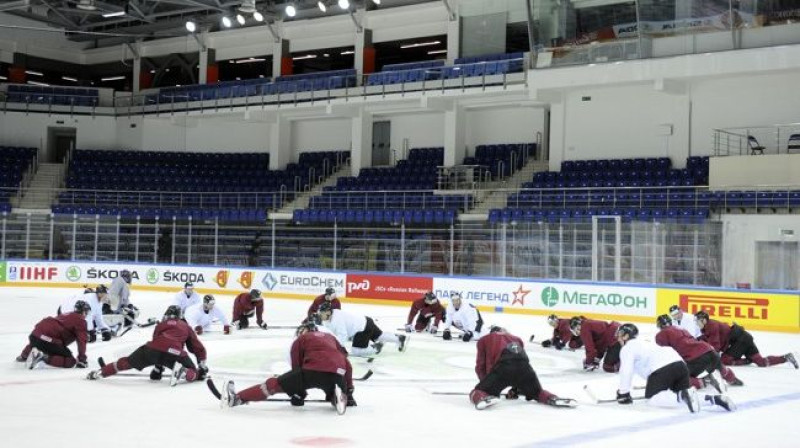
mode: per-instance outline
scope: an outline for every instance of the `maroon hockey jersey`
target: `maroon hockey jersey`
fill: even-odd
[[[725,323],[710,319],[709,319],[703,329],[701,339],[707,342],[718,352],[723,352],[727,348],[729,341],[729,336],[731,331],[731,327]]]
[[[291,347],[291,361],[292,369],[297,369],[299,368],[321,372],[337,373],[344,376],[350,368],[345,349],[340,345],[335,336],[331,334],[319,331],[311,331],[303,334],[296,338]]]
[[[610,346],[617,342],[616,334],[620,324],[614,321],[610,322],[588,319],[584,319],[581,324],[580,337],[585,347],[585,361],[589,363],[593,362],[595,358],[600,358]]]
[[[443,319],[444,309],[441,305],[438,300],[432,304],[427,304],[423,298],[413,301],[407,320],[407,324],[411,324],[413,319],[418,313],[427,318],[429,316],[434,318],[434,326],[438,326]]]
[[[518,344],[524,350],[524,344],[520,338],[511,334],[502,331],[487,334],[478,340],[477,347],[477,354],[475,370],[478,376],[479,380],[483,380],[485,376],[489,373],[498,361],[509,344],[514,343]]]
[[[258,325],[263,322],[263,299],[261,298],[254,302],[251,300],[251,296],[249,292],[238,294],[234,301],[232,321],[238,321],[243,315],[250,314],[254,309]]]
[[[206,350],[194,331],[185,321],[178,319],[168,319],[159,323],[154,330],[152,340],[145,345],[152,349],[163,352],[169,353],[176,356],[185,356],[188,354],[184,350],[184,344],[188,350],[196,356],[198,361],[206,360]]]
[[[570,328],[570,319],[558,319],[557,325],[554,329],[551,341],[555,343],[557,341],[565,345],[568,345],[568,348],[573,349],[579,348],[582,344],[580,338],[573,335]]]
[[[310,317],[315,314],[316,314],[318,310],[320,305],[325,301],[325,294],[316,297],[309,308],[307,313],[308,317]],[[338,298],[333,298],[330,302],[332,309],[341,309],[341,304]]]
[[[685,329],[674,326],[666,326],[656,334],[655,341],[658,345],[672,347],[686,361],[693,360],[710,351],[714,351],[714,348],[706,342],[694,339]]]
[[[36,337],[42,340],[53,344],[67,346],[77,341],[78,351],[78,361],[86,362],[87,327],[86,318],[82,315],[78,313],[68,313],[53,317],[47,317],[36,324],[32,333]]]

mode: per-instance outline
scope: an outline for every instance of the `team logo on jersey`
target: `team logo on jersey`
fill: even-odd
[[[151,284],[155,284],[158,282],[159,278],[159,272],[156,268],[151,268],[147,270],[146,275],[146,281]]]
[[[528,290],[524,290],[522,284],[520,284],[517,290],[513,291],[514,298],[512,301],[511,305],[520,304],[520,306],[524,306],[525,297],[532,291]]]
[[[250,289],[252,284],[252,280],[253,274],[251,271],[245,271],[243,272],[242,272],[239,279],[238,278],[238,283],[245,289]]]
[[[221,270],[216,273],[215,281],[219,287],[224,288],[226,287],[229,277],[229,271],[227,270]]]
[[[80,280],[81,278],[81,273],[82,275],[81,269],[77,266],[71,266],[67,268],[66,272],[66,276],[69,281],[75,282]]]
[[[558,304],[559,298],[559,294],[555,287],[546,287],[541,294],[541,300],[544,305],[548,307],[553,307]]]
[[[270,273],[268,272],[262,279],[262,285],[269,290],[273,290],[278,283],[277,279]]]

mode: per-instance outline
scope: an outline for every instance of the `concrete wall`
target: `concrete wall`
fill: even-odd
[[[714,157],[710,159],[710,171],[709,184],[712,189],[735,189],[762,186],[775,186],[796,187],[800,186],[800,154],[774,154],[770,155],[747,157]]]

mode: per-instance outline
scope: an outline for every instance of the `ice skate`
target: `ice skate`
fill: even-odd
[[[375,354],[379,354],[381,352],[384,345],[384,343],[379,341],[375,342],[374,342],[371,347],[375,350]]]
[[[26,358],[21,355],[20,355],[15,358],[16,362],[25,363],[27,362],[27,358]]]
[[[710,403],[721,407],[727,411],[731,412],[736,410],[736,405],[728,396],[724,395],[707,395],[705,400]]]
[[[727,389],[724,382],[719,381],[714,374],[715,373],[711,373],[702,378],[702,380],[704,387],[712,386],[718,393],[724,393]]]
[[[475,408],[478,410],[483,410],[492,406],[500,402],[500,398],[496,396],[489,395],[482,399],[475,404]]]
[[[172,370],[172,374],[170,382],[170,386],[174,387],[179,381],[179,380],[185,376],[185,374],[186,368],[182,365],[177,368]]]
[[[45,355],[41,351],[36,348],[33,348],[28,357],[26,361],[26,365],[29,370],[35,369],[37,365],[45,359]]]
[[[407,345],[408,341],[410,340],[410,336],[399,334],[398,333],[398,338],[400,342],[398,348],[399,352],[405,352]]]
[[[682,390],[679,394],[681,400],[685,402],[688,408],[691,413],[696,413],[700,412],[700,403],[699,398],[694,389],[690,389],[686,390]]]
[[[552,397],[548,399],[547,404],[551,406],[558,407],[565,407],[572,408],[577,407],[577,401],[573,399],[567,398]]]
[[[730,387],[731,386],[743,386],[744,384],[740,379],[736,378],[734,380],[728,383]]]
[[[345,393],[339,385],[336,385],[334,391],[331,402],[335,409],[338,415],[342,415],[345,413],[348,399]]]
[[[88,373],[86,377],[87,380],[96,380],[100,378],[101,378],[101,371],[99,370],[93,370]]]
[[[800,367],[796,358],[794,354],[793,353],[789,353],[785,355],[785,357],[786,361],[792,364],[796,370],[797,369],[800,368]]]
[[[234,383],[232,380],[227,380],[223,385],[223,389],[220,401],[221,408],[229,408],[237,406],[242,404],[241,400],[236,394]]]

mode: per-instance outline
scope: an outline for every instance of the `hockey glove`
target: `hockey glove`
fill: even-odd
[[[87,362],[85,361],[78,361],[75,366],[77,368],[87,368],[88,366]]]
[[[112,333],[108,330],[104,330],[101,332],[102,340],[105,341],[110,341],[112,337]]]
[[[197,380],[201,380],[206,378],[209,371],[205,360],[201,361],[199,361],[198,366],[198,375]]]
[[[414,327],[410,324],[406,324],[405,327],[405,332],[410,333],[414,331]]]
[[[449,329],[444,330],[444,331],[442,336],[444,340],[450,340],[453,338]]]
[[[231,328],[229,325],[224,325],[223,329],[223,333],[227,335],[230,334]]]
[[[438,328],[435,326],[431,326],[429,330],[430,333],[434,335],[438,333]]]
[[[268,329],[268,327],[267,323],[262,321],[263,322],[259,322],[258,325],[261,329],[266,330]]]
[[[201,326],[195,326],[194,329],[197,335],[201,335],[203,332],[203,327]]]
[[[97,338],[96,330],[92,330],[88,332],[87,342],[89,343],[93,343],[96,342]]]
[[[621,404],[632,404],[633,402],[632,398],[629,392],[624,394],[617,391],[616,398],[618,403]]]
[[[356,401],[355,401],[353,396],[354,390],[354,388],[350,387],[352,388],[348,388],[347,393],[347,400],[346,407],[356,407],[357,405]]]
[[[304,398],[305,393],[303,396],[297,394],[293,394],[290,398],[290,402],[292,406],[304,406]]]
[[[559,339],[557,339],[553,341],[553,347],[558,350],[562,350],[565,346],[565,344]]]
[[[553,344],[551,340],[543,340],[541,344],[542,347],[547,348],[551,347]]]
[[[158,381],[162,379],[164,368],[163,366],[159,365],[155,365],[153,369],[151,371],[149,375],[150,379],[154,381]]]
[[[517,389],[513,386],[512,388],[508,390],[505,396],[506,399],[511,400],[515,400],[519,398],[519,394]]]
[[[473,332],[469,331],[466,331],[462,336],[462,338],[461,338],[463,342],[468,342],[472,339],[473,335]]]

